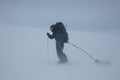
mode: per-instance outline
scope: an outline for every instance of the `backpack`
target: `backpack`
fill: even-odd
[[[57,22],[55,25],[53,30],[58,31],[60,31],[63,37],[63,42],[66,43],[68,42],[68,34],[65,27],[62,22]]]

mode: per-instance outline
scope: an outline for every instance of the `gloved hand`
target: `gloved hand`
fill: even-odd
[[[47,32],[47,34],[48,38],[53,39],[55,37]]]
[[[50,35],[47,31],[47,36],[49,36]]]
[[[51,36],[47,31],[47,35],[50,39]]]

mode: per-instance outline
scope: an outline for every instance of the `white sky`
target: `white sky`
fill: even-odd
[[[47,27],[54,23],[58,21],[62,21],[65,24],[69,26],[73,29],[120,29],[120,7],[120,0],[0,0],[0,24],[17,25],[21,25],[38,27],[43,26],[43,27]]]

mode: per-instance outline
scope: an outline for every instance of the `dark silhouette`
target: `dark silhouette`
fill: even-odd
[[[47,36],[51,39],[54,39],[55,37],[56,43],[56,47],[57,55],[59,59],[59,62],[57,63],[64,63],[68,62],[68,61],[67,57],[63,51],[64,47],[64,43],[67,43],[68,41],[68,33],[66,32],[66,28],[65,28],[63,23],[62,22],[58,22],[54,25],[50,26],[50,30],[51,30],[53,34],[52,35],[48,33],[47,32]]]

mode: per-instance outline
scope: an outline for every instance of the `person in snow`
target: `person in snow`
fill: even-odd
[[[63,51],[64,46],[65,45],[63,44],[68,42],[68,34],[65,27],[64,28],[64,24],[62,22],[58,22],[54,25],[50,26],[50,29],[52,33],[52,35],[48,33],[47,32],[47,36],[51,39],[55,39],[56,41],[56,47],[57,55],[59,59],[59,62],[57,63],[67,63],[68,61],[67,57]]]

